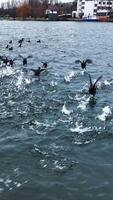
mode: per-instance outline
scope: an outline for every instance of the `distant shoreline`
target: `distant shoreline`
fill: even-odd
[[[0,21],[8,20],[9,21],[37,21],[42,22],[40,21],[49,22],[65,22],[63,21],[70,22],[108,22],[106,23],[111,22],[113,22],[113,19],[111,19],[107,21],[94,21],[92,20],[93,21],[88,20],[90,21],[86,20],[87,21],[84,20],[72,18],[70,18],[59,20],[61,19],[57,20],[48,20],[48,18],[24,18],[26,19],[20,18],[10,18],[2,17],[1,16]]]

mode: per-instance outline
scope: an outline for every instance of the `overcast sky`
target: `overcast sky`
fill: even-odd
[[[60,2],[69,2],[74,0],[57,0]],[[2,3],[4,3],[10,0],[0,0],[0,6],[1,4]]]

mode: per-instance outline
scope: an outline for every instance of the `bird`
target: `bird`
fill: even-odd
[[[23,65],[27,65],[27,59],[33,57],[30,55],[26,57],[24,57],[21,55],[18,56],[23,59]]]
[[[42,66],[42,68],[45,68],[46,69],[48,65],[47,61],[46,63],[45,61]]]
[[[23,38],[18,41],[19,45],[20,43],[21,45],[24,40],[24,38]]]
[[[38,41],[37,39],[37,43],[41,43],[41,42],[40,38]]]
[[[13,50],[13,47],[9,47],[9,50]]]
[[[12,40],[11,41],[10,39],[9,44],[12,44]]]
[[[40,67],[37,68],[39,69],[29,69],[34,72],[34,75],[39,77],[39,81],[40,79],[40,73],[43,71],[45,71],[45,69]]]
[[[89,75],[90,83],[89,90],[89,94],[93,95],[93,97],[96,95],[97,83],[102,77],[103,76],[99,76],[99,77],[93,84],[92,81],[90,74]]]
[[[80,61],[82,60],[76,60],[75,63],[78,64],[80,63],[81,64],[81,68],[84,69],[86,69],[87,64],[91,64],[92,62],[92,60],[88,59],[84,60]]]
[[[22,48],[20,47],[22,47],[22,42],[21,44],[20,42],[18,47]]]
[[[26,42],[30,43],[31,42],[29,38]]]
[[[9,46],[9,45],[7,45],[6,47],[8,50]]]

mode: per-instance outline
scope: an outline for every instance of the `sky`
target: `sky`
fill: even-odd
[[[10,1],[11,0],[0,0],[0,6],[2,2],[3,3]],[[60,1],[63,2],[68,2],[73,0],[59,0],[60,3]]]
[[[7,2],[9,0],[0,0],[0,4],[3,3]]]

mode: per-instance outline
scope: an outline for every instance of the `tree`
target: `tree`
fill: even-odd
[[[17,16],[22,18],[23,19],[27,18],[28,17],[29,17],[31,9],[30,5],[26,2],[23,3],[23,4],[18,7],[17,8],[16,10]]]

